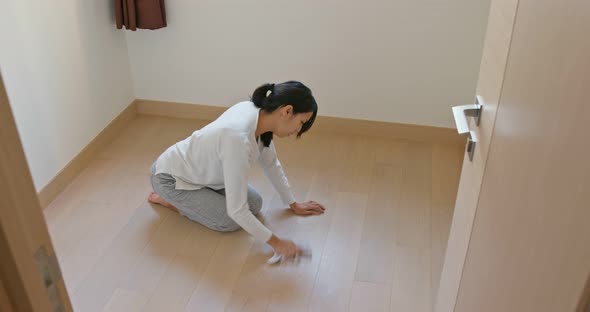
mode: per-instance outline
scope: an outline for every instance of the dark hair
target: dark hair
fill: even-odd
[[[297,134],[298,139],[304,133],[310,129],[314,122],[317,114],[318,107],[310,89],[300,82],[296,81],[289,81],[277,84],[268,83],[261,86],[256,89],[251,97],[252,102],[263,111],[268,112],[272,112],[281,107],[287,105],[293,105],[293,114],[312,112],[312,116],[307,122],[302,125],[301,129]],[[273,132],[267,132],[261,135],[261,140],[267,148],[273,139]]]

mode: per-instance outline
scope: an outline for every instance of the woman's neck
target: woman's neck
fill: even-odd
[[[265,111],[260,110],[257,124],[255,132],[255,136],[257,139],[260,135],[273,130],[273,125],[271,115],[272,117],[271,113],[263,112]]]

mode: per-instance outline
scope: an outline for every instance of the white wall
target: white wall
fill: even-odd
[[[59,1],[35,1],[9,0],[0,2],[0,68],[36,188],[40,190],[134,99],[125,37],[122,31],[117,31],[114,25],[112,1],[65,0]]]
[[[319,102],[321,115],[347,117],[449,127],[453,126],[449,106],[471,102],[475,88],[489,1],[456,0],[438,1],[433,0],[297,1],[181,0],[167,1],[169,27],[155,31],[126,32],[114,29],[113,1],[87,1],[83,0],[41,1],[6,0],[0,3],[0,66],[36,188],[40,190],[135,98],[227,106],[247,98],[255,87],[265,82],[279,82],[291,79],[301,80],[312,88]]]
[[[450,106],[473,102],[490,0],[343,0],[297,0],[257,0],[253,1],[231,0],[176,0],[167,2],[169,27],[155,31],[126,32],[137,98],[227,106],[246,98],[261,83],[297,79],[309,85],[315,93],[323,115],[449,127],[454,127]]]

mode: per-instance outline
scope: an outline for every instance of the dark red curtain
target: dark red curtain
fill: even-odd
[[[119,30],[124,26],[127,29],[135,31],[137,28],[142,29],[157,29],[166,27],[165,0],[115,0],[115,5],[116,25]]]

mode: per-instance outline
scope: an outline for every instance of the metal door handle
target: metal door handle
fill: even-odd
[[[475,131],[469,129],[469,125],[467,120],[467,116],[475,118],[475,123],[478,127],[479,125],[481,115],[482,99],[480,96],[476,96],[476,103],[467,105],[456,106],[452,107],[452,109],[457,129],[459,134],[468,134],[468,140],[467,151],[471,162],[473,160],[473,156],[475,149],[476,144],[478,141],[477,135]]]

